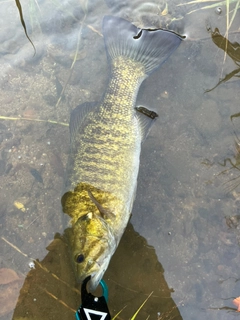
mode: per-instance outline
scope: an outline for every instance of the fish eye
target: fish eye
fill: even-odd
[[[84,260],[84,255],[82,254],[77,254],[75,259],[77,263],[82,263]]]

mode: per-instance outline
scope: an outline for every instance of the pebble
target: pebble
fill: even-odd
[[[215,12],[217,15],[221,15],[222,13],[222,8],[221,7],[217,7],[215,10]]]
[[[35,269],[35,263],[32,261],[30,261],[28,265],[30,269]]]

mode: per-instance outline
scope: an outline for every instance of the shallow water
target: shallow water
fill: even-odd
[[[36,55],[25,35],[19,19],[19,14],[14,2],[1,2],[0,30],[1,53],[0,58],[1,116],[17,118],[56,120],[58,124],[28,120],[0,120],[1,157],[0,162],[1,191],[0,195],[1,253],[0,279],[9,279],[0,283],[1,319],[74,319],[74,312],[81,303],[79,292],[74,289],[75,283],[64,239],[55,233],[62,233],[61,198],[65,167],[69,149],[69,141],[68,124],[70,112],[77,105],[86,101],[98,101],[108,81],[108,69],[101,29],[102,17],[107,14],[117,14],[133,22],[140,27],[166,27],[186,35],[186,39],[164,65],[144,82],[140,89],[137,102],[156,111],[159,116],[143,146],[137,192],[131,219],[134,230],[129,226],[104,278],[109,286],[109,306],[112,316],[126,306],[119,319],[128,319],[153,290],[153,293],[136,319],[146,319],[150,314],[150,319],[230,319],[239,317],[231,300],[240,295],[239,252],[240,239],[239,212],[239,188],[235,187],[239,173],[228,160],[225,167],[221,165],[228,157],[234,164],[236,160],[236,136],[240,136],[240,117],[230,119],[231,115],[239,113],[239,78],[232,78],[209,93],[204,91],[215,86],[219,80],[238,67],[228,55],[224,61],[224,51],[219,49],[213,42],[206,27],[218,28],[224,37],[226,27],[226,9],[222,6],[222,14],[218,15],[214,9],[199,10],[204,5],[177,7],[178,1],[168,2],[168,15],[163,15],[166,4],[155,1],[147,2],[136,0],[129,2],[109,0],[105,1],[71,1],[51,2],[47,1],[31,2],[23,1],[22,6],[28,33],[36,48]],[[229,32],[229,41],[240,43],[238,24],[240,14],[239,9]],[[35,262],[35,269],[30,270],[29,263],[38,258],[41,263]],[[193,8],[199,11],[187,15]]]

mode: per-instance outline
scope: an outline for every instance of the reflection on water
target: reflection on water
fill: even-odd
[[[35,261],[35,267],[28,273],[22,286],[14,312],[13,319],[74,319],[74,313],[80,301],[80,291],[74,288],[75,280],[73,272],[69,263],[69,259],[67,247],[63,239],[60,235],[56,235],[54,241],[46,248],[49,252],[43,260],[39,261]]]
[[[210,92],[203,94],[206,89],[211,88],[237,67],[229,56],[224,63],[224,52],[216,47],[206,28],[206,21],[218,29],[225,39],[226,19],[226,7],[222,6],[222,14],[216,14],[215,8],[200,10],[202,4],[197,4],[196,11],[188,15],[189,10],[184,6],[176,6],[181,1],[169,0],[167,8],[165,2],[135,0],[130,2],[118,1],[62,1],[58,3],[42,1],[21,2],[27,30],[36,48],[35,57],[19,20],[19,13],[14,2],[1,2],[0,21],[0,86],[1,116],[17,118],[40,119],[68,123],[70,112],[77,105],[86,101],[97,101],[102,96],[108,80],[106,55],[101,32],[102,17],[107,14],[117,14],[141,26],[153,27],[165,26],[188,35],[188,39],[173,58],[142,85],[137,102],[155,111],[160,115],[143,146],[137,194],[131,221],[137,233],[130,226],[107,271],[105,279],[109,287],[109,308],[114,315],[127,304],[120,318],[130,318],[151,291],[155,291],[139,314],[139,319],[157,319],[157,312],[161,312],[159,319],[189,319],[230,320],[239,316],[232,301],[240,295],[239,266],[240,255],[239,250],[239,190],[234,188],[227,193],[224,188],[231,179],[238,177],[238,165],[231,119],[231,114],[239,137],[239,79],[227,81]],[[65,166],[69,147],[68,129],[64,126],[47,122],[0,120],[0,174],[1,182],[0,203],[1,245],[0,264],[5,280],[10,269],[11,276],[6,284],[1,282],[0,301],[6,308],[0,308],[2,320],[26,318],[26,312],[34,315],[35,319],[57,319],[60,313],[67,319],[74,318],[74,311],[79,306],[80,298],[68,260],[64,237],[54,235],[58,232],[63,235],[60,204]],[[228,35],[229,46],[240,43],[238,28],[239,14],[238,10]],[[11,312],[25,276],[26,276],[13,317]],[[218,175],[223,170],[221,166],[228,157],[235,167],[227,160],[226,174]],[[35,269],[30,269],[32,259],[39,259]],[[203,165],[204,159],[208,159],[208,165]]]
[[[126,231],[125,236],[120,243],[119,247],[104,278],[108,284],[110,294],[109,301],[110,311],[113,316],[115,314],[124,307],[119,319],[129,319],[139,307],[139,301],[145,300],[149,293],[154,292],[141,311],[140,318],[144,319],[150,316],[154,319],[159,314],[159,319],[182,319],[176,306],[171,297],[172,289],[169,289],[163,275],[164,270],[158,261],[153,247],[149,246],[144,238],[134,231],[133,227],[129,224]],[[14,313],[13,319],[69,319],[74,318],[74,313],[80,305],[80,292],[75,287],[75,280],[69,259],[65,236],[56,235],[54,241],[46,248],[49,252],[45,258],[41,261],[35,261],[35,268],[29,272],[22,287]]]
[[[109,285],[109,291],[111,295],[109,303],[113,311],[112,314],[119,310],[119,305],[126,307],[120,316],[123,319],[129,319],[138,308],[140,299],[142,301],[146,299],[149,293],[154,292],[139,315],[139,319],[146,319],[150,314],[150,319],[156,319],[159,313],[159,319],[182,319],[176,305],[171,298],[171,294],[174,290],[168,287],[164,277],[164,270],[156,255],[154,248],[148,245],[147,241],[134,230],[131,224],[129,224],[117,250],[111,261],[108,269],[104,278]]]
[[[211,89],[206,90],[206,92],[209,92],[213,90],[219,85],[224,82],[228,81],[234,77],[240,77],[239,72],[240,74],[240,44],[236,42],[232,43],[226,38],[222,36],[219,32],[218,28],[217,28],[213,31],[211,31],[211,34],[213,42],[221,49],[225,51],[234,62],[237,66],[237,68],[233,70],[233,71],[229,73],[222,79],[218,82],[218,84]]]

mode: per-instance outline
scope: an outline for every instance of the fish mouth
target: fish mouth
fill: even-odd
[[[89,277],[91,277],[90,278],[87,285],[90,291],[95,291],[98,285],[101,280],[106,269],[103,265],[99,264],[99,262],[95,261],[92,263],[91,264],[91,268],[88,269],[83,272],[81,272],[81,276],[77,276],[77,282],[81,284]],[[79,275],[79,273],[77,270],[77,274]]]
[[[115,250],[116,246],[116,242],[114,237],[112,235],[112,239],[115,241],[111,241],[112,248],[109,243],[109,246],[110,250],[106,251],[109,253],[103,257],[100,258],[95,261],[96,270],[90,273],[91,277],[89,284],[90,291],[95,291],[100,282],[103,277],[104,274],[107,269],[111,258]]]
[[[106,270],[102,269],[104,270],[100,270],[100,272],[95,273],[91,275],[91,278],[89,282],[89,290],[93,292],[94,291],[95,291],[99,284]]]
[[[104,239],[99,238],[99,240],[102,244],[100,248],[97,252],[97,256],[92,255],[89,259],[82,270],[81,265],[77,266],[77,275],[79,275],[78,282],[83,282],[86,278],[90,276],[92,278],[88,282],[88,287],[91,292],[95,291],[101,280],[109,264],[111,258],[116,248],[116,240],[111,229],[107,227],[108,236]]]
[[[95,291],[99,284],[108,266],[110,259],[110,257],[109,257],[105,259],[103,263],[99,264],[96,260],[95,263],[95,267],[96,265],[95,271],[89,272],[86,274],[85,275],[81,282],[83,282],[86,278],[90,276],[91,277],[89,281],[88,282],[88,287],[91,292]]]
[[[97,261],[96,263],[98,267],[98,270],[90,274],[91,276],[91,278],[89,282],[89,290],[91,291],[95,291],[101,280],[108,266],[110,259],[110,257],[109,257],[104,260],[104,262],[100,265]]]

